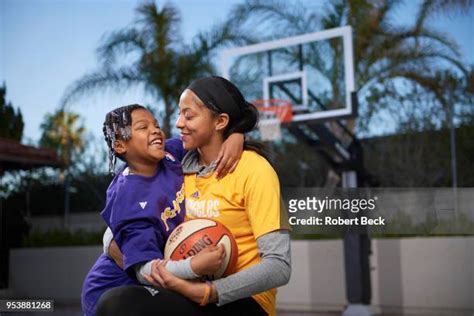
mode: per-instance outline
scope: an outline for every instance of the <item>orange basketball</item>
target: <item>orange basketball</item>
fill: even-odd
[[[170,235],[165,246],[165,251],[164,255],[165,259],[178,260],[184,259],[190,256],[194,256],[206,247],[212,245],[216,246],[222,244],[225,249],[226,255],[220,270],[212,276],[207,276],[211,279],[216,279],[233,273],[237,264],[238,250],[237,245],[231,232],[222,224],[216,221],[209,219],[200,218],[184,222],[175,228],[175,229]]]

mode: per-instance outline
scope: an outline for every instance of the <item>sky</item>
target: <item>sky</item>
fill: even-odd
[[[136,6],[140,2],[129,0],[0,0],[0,83],[7,83],[7,100],[22,111],[25,124],[23,143],[36,143],[40,137],[40,125],[46,114],[54,112],[68,86],[83,75],[97,68],[96,51],[104,34],[108,32],[129,26],[133,21]],[[206,30],[216,23],[223,21],[232,6],[242,0],[176,0],[172,2],[179,8],[182,19],[181,30],[185,41],[189,42],[197,32]],[[153,104],[153,99],[145,94],[139,89],[132,89],[125,93],[97,93],[74,104],[72,109],[83,117],[86,128],[96,135],[100,135],[102,123],[106,113],[116,107],[130,103]],[[456,14],[438,16],[431,20],[430,24],[453,37],[459,44],[464,59],[474,65],[474,9],[464,15]],[[407,5],[399,9],[394,19],[401,24],[413,22],[416,3],[408,1]],[[319,5],[323,2],[308,1],[303,2]]]

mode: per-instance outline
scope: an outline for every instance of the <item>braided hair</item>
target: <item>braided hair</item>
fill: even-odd
[[[143,106],[138,104],[132,104],[117,108],[107,113],[103,124],[103,128],[104,138],[108,148],[109,172],[113,174],[114,172],[116,160],[117,156],[120,160],[124,161],[124,158],[117,154],[114,149],[114,144],[116,140],[121,140],[128,141],[131,137],[131,129],[132,119],[131,114],[134,110],[141,109],[147,109]]]

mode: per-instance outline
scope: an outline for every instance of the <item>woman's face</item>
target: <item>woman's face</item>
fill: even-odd
[[[195,93],[188,89],[186,89],[181,95],[179,102],[179,115],[175,125],[181,132],[180,136],[183,142],[184,149],[189,150],[203,147],[211,143],[218,135],[216,128],[216,124],[218,124],[217,116],[204,105],[202,103],[196,95]]]

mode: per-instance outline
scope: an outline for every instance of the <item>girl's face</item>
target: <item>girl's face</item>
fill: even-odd
[[[188,89],[186,89],[181,95],[179,102],[179,115],[175,125],[181,132],[180,136],[183,142],[184,149],[189,150],[205,147],[207,145],[212,143],[217,137],[222,137],[221,133],[216,132],[221,129],[220,127],[220,116],[215,114],[204,105],[202,103],[196,95],[195,93]]]
[[[164,148],[165,146],[165,136],[160,128],[158,123],[152,114],[148,110],[142,109],[136,109],[131,114],[132,122],[130,127],[131,129],[131,138],[127,141],[120,140],[116,150],[120,154],[125,155],[126,161],[130,164],[155,164],[159,161],[164,158],[165,154]]]

